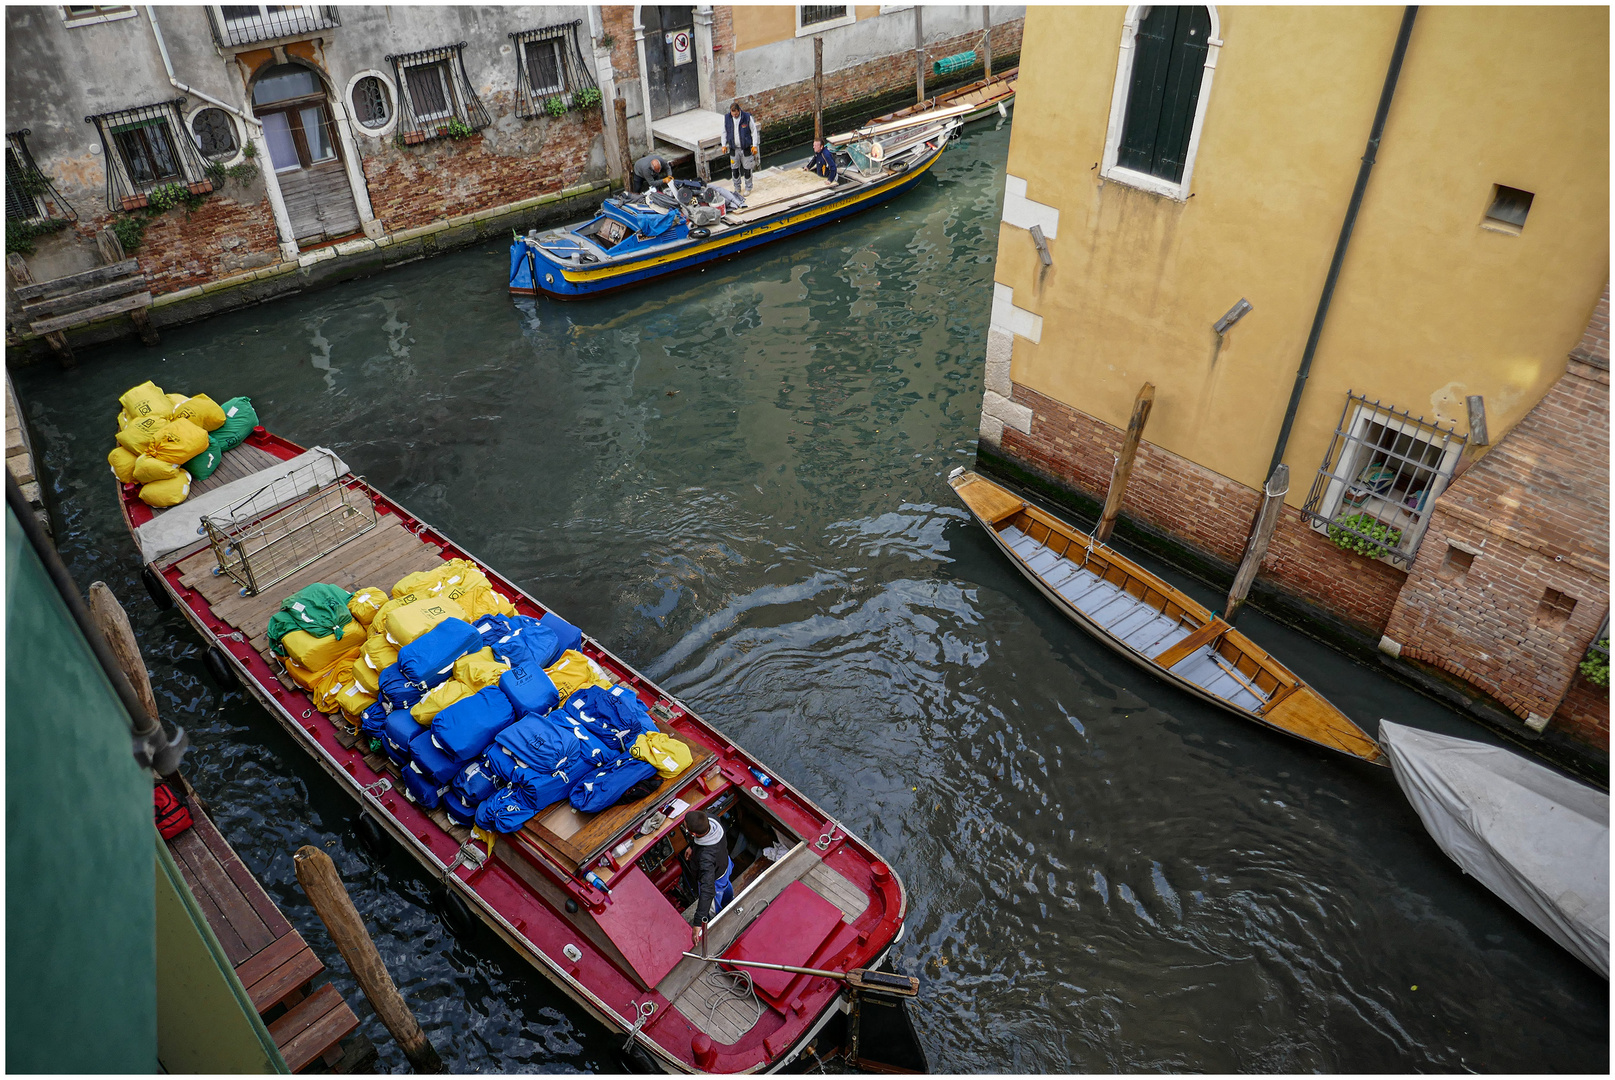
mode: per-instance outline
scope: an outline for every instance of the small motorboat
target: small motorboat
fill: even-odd
[[[1029,581],[1074,622],[1110,648],[1164,680],[1205,701],[1257,723],[1332,750],[1383,765],[1383,751],[1373,739],[1309,685],[1228,623],[1181,591],[1076,528],[1048,514],[986,478],[960,467],[949,476],[949,484],[997,545]]]
[[[906,107],[871,119],[866,126],[872,126],[915,117],[937,110],[950,110],[961,105],[969,106],[968,110],[958,114],[962,123],[968,123],[996,112],[1006,114],[1015,97],[1018,68],[1012,68],[988,79],[978,80],[928,98],[922,103]]]
[[[838,177],[833,183],[803,168],[806,159],[754,172],[754,188],[742,204],[734,193],[693,181],[674,181],[668,190],[608,196],[597,215],[587,222],[515,238],[510,248],[509,287],[514,295],[542,294],[560,299],[596,296],[712,262],[857,213],[911,189],[934,165],[961,124],[956,115],[938,118],[925,116],[880,133],[850,138],[838,145]]]
[[[1554,940],[1606,979],[1609,975],[1610,849],[1609,796],[1506,749],[1381,720],[1378,732],[1398,782],[1437,845],[1462,868]]]
[[[207,666],[221,685],[239,685],[255,697],[359,808],[355,823],[366,841],[395,842],[444,886],[445,921],[459,933],[478,919],[589,1014],[625,1039],[623,1065],[636,1071],[701,1072],[775,1071],[805,1056],[816,1063],[845,1047],[854,1064],[924,1071],[924,1056],[901,1002],[918,988],[910,978],[874,971],[902,934],[908,899],[898,875],[877,853],[758,759],[585,633],[579,649],[615,689],[635,694],[662,733],[689,748],[690,763],[640,797],[586,813],[564,798],[507,832],[473,833],[438,806],[427,809],[401,780],[401,767],[340,713],[324,715],[269,644],[268,621],[286,597],[319,582],[352,592],[369,585],[387,592],[400,578],[460,558],[473,563],[521,616],[543,617],[546,607],[348,469],[337,455],[321,448],[306,449],[259,427],[176,507],[155,511],[127,484],[118,493],[154,603],[177,606],[205,644]],[[682,816],[697,808],[720,820],[731,843],[733,897],[707,925],[704,956],[692,954],[691,899],[680,861]]]

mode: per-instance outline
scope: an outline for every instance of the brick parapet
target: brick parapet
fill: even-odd
[[[1589,321],[1581,340],[1571,354],[1572,359],[1581,361],[1608,372],[1609,366],[1610,309],[1610,293],[1608,283]]]
[[[213,194],[193,210],[175,209],[149,219],[139,246],[131,253],[148,279],[151,293],[160,295],[272,264],[280,259],[275,223],[267,198],[246,203],[222,194]],[[121,215],[106,213],[93,218],[81,219],[75,229],[81,241],[93,246],[95,234]]]

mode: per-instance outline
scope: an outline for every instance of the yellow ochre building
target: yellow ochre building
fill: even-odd
[[[1147,381],[1157,391],[1123,509],[1124,534],[1207,577],[1226,583],[1241,556],[1264,482],[1279,461],[1291,471],[1287,502],[1254,601],[1337,640],[1378,647],[1430,685],[1483,691],[1475,710],[1608,758],[1608,692],[1579,674],[1581,662],[1608,634],[1609,9],[1602,7],[1031,7],[1027,9],[987,350],[980,452],[982,468],[1087,509],[1104,496],[1136,395]]]

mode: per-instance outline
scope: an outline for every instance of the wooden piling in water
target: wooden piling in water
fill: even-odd
[[[1237,571],[1227,599],[1223,616],[1224,621],[1232,625],[1244,603],[1266,553],[1289,487],[1289,466],[1281,463],[1273,472],[1265,485],[1262,505],[1253,524],[1242,561]]]
[[[925,98],[925,63],[926,55],[923,28],[923,5],[917,3],[914,7],[915,29],[916,76],[916,105],[923,105]]]
[[[814,36],[814,43],[814,139],[822,140],[824,136],[822,115],[823,95],[823,36]]]
[[[983,75],[984,81],[990,81],[992,77],[991,6],[984,4],[982,8],[983,16],[983,55],[984,71]]]
[[[1153,405],[1155,390],[1153,383],[1146,382],[1138,393],[1120,453],[1115,464],[1101,517],[1093,536],[1100,543],[1108,541],[1121,507],[1126,486],[1130,478],[1139,441]]]
[[[294,853],[295,875],[379,1018],[396,1039],[417,1073],[443,1073],[443,1063],[396,987],[328,854],[307,844]]]

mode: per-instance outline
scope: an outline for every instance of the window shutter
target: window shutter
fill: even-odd
[[[1204,6],[1185,7],[1156,5],[1140,23],[1134,40],[1134,57],[1127,109],[1116,162],[1120,166],[1175,182],[1181,181],[1207,56],[1210,27],[1210,14]]]

